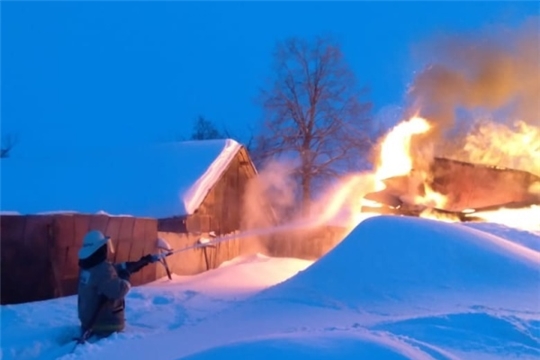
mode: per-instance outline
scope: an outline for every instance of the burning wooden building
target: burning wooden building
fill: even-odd
[[[444,158],[436,157],[431,163],[427,172],[423,170],[421,176],[417,176],[414,169],[405,175],[386,178],[383,182],[385,186],[383,190],[367,194],[364,198],[373,202],[371,206],[365,206],[363,211],[371,211],[412,215],[418,215],[427,208],[431,208],[442,213],[449,213],[457,216],[462,220],[472,219],[471,214],[477,212],[505,208],[524,208],[533,205],[540,205],[540,177],[526,171],[476,164]],[[430,204],[426,204],[425,199],[429,197],[429,193],[440,197]]]

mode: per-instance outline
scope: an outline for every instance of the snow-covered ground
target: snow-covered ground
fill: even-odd
[[[1,307],[3,359],[55,358],[76,359],[330,359],[510,359],[540,359],[540,234],[493,224],[453,224],[418,218],[379,216],[364,220],[338,246],[316,262],[295,259],[271,258],[256,254],[235,259],[214,270],[191,277],[176,277],[171,281],[164,279],[132,289],[127,298],[127,331],[95,343],[77,347],[73,354],[66,355],[74,346],[68,340],[77,332],[76,297],[69,297],[34,303]]]

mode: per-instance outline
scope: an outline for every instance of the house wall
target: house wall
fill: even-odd
[[[214,231],[217,235],[226,234],[238,230],[241,225],[243,198],[248,180],[256,175],[246,151],[243,147],[237,154],[231,162],[229,166],[221,177],[210,191],[195,214],[187,217],[187,232],[194,233]]]

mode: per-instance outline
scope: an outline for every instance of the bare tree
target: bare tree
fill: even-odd
[[[208,120],[200,115],[194,123],[193,127],[193,131],[190,140],[201,140],[218,139],[222,139],[226,137],[222,132],[220,132],[212,121]]]
[[[8,158],[10,155],[11,151],[18,141],[18,137],[14,135],[10,134],[9,134],[2,137],[2,141],[0,147],[0,158]]]
[[[237,134],[225,126],[221,132],[214,123],[203,116],[199,116],[195,121],[193,125],[193,130],[190,139],[195,140],[224,139],[229,138],[241,142],[246,148],[250,152],[254,150],[255,137],[253,128],[249,126],[247,127],[247,131],[242,134]],[[184,139],[178,138],[182,141]]]
[[[371,104],[360,100],[364,92],[357,88],[355,77],[345,61],[339,45],[330,38],[318,37],[310,41],[296,38],[292,38],[278,44],[274,53],[275,67],[275,82],[262,92],[262,104],[265,116],[263,133],[257,138],[257,149],[254,154],[257,163],[283,154],[295,156],[299,161],[296,173],[301,190],[301,200],[303,211],[308,212],[313,186],[318,180],[324,181],[338,176],[352,167],[357,160],[368,150],[370,143],[368,132],[371,124],[370,112]]]

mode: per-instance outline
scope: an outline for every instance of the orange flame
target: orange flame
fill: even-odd
[[[434,191],[428,184],[428,174],[423,171],[418,171],[412,174],[413,166],[413,158],[411,154],[411,140],[414,135],[423,134],[430,130],[431,126],[426,119],[415,116],[407,121],[402,122],[397,125],[386,135],[381,144],[381,151],[379,161],[379,165],[376,171],[375,177],[377,181],[376,186],[377,191],[384,190],[385,186],[382,180],[392,177],[410,174],[411,192],[407,197],[408,202],[429,207],[442,207],[446,202],[446,197]],[[417,185],[423,185],[424,190],[424,194],[417,194],[415,190]]]
[[[520,229],[538,232],[540,233],[540,205],[533,205],[527,208],[511,209],[504,208],[493,211],[477,212],[470,215],[488,222],[496,223]]]
[[[442,213],[434,211],[430,208],[426,208],[419,216],[425,218],[432,219],[445,222],[459,222],[461,221],[457,215],[446,213]]]
[[[529,125],[522,121],[515,122],[513,127],[493,122],[481,121],[477,125],[473,131],[466,136],[465,140],[465,144],[462,150],[458,152],[459,156],[465,160],[476,163],[516,169],[533,172],[540,174],[540,126]]]
[[[379,163],[376,173],[376,179],[380,181],[391,177],[409,174],[412,168],[412,159],[410,153],[410,145],[412,136],[416,134],[421,134],[426,132],[430,129],[430,125],[425,119],[418,117],[414,117],[409,120],[402,122],[395,126],[385,137],[382,142]],[[385,185],[382,182],[377,185],[379,191],[384,189]]]

